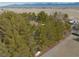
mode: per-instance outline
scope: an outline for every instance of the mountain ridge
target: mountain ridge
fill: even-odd
[[[4,6],[0,6],[3,8],[10,7],[79,7],[79,2],[71,3],[58,3],[46,2],[42,3],[44,2],[38,2],[40,3],[36,2],[38,3],[29,3],[17,4],[13,4]]]

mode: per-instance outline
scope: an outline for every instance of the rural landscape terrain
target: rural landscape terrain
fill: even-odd
[[[75,40],[73,40],[73,38],[77,37],[71,34],[72,26],[69,22],[70,20],[74,20],[79,21],[79,8],[74,6],[76,4],[78,5],[79,3],[70,3],[70,6],[68,2],[68,4],[59,4],[55,6],[52,6],[55,4],[51,5],[53,4],[48,4],[48,6],[45,4],[46,6],[41,7],[41,6],[38,5],[44,5],[40,3],[39,4],[38,3],[36,7],[35,5],[37,4],[34,5],[33,3],[32,7],[31,7],[24,7],[29,4],[22,4],[20,5],[14,4],[6,6],[1,6],[0,9],[0,56],[3,57],[1,56],[8,57],[35,57],[39,56],[46,57],[55,57],[56,55],[56,57],[60,56],[58,57],[71,56],[79,56],[79,51],[78,53],[79,47],[79,42]],[[31,4],[29,5],[31,6]],[[65,5],[67,6],[64,6]],[[50,6],[52,7],[49,7]]]

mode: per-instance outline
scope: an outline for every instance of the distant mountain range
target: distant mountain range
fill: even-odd
[[[17,8],[22,7],[20,8],[25,7],[79,7],[79,2],[70,3],[66,3],[60,2],[62,3],[49,2],[41,2],[31,3],[27,2],[29,3],[17,4],[13,4],[4,6],[0,6],[2,8]]]

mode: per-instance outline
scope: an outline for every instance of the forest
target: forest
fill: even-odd
[[[70,31],[70,26],[67,22],[68,18],[68,14],[60,13],[56,12],[53,14],[52,12],[52,15],[49,15],[43,11],[42,11],[37,14],[29,12],[31,13],[17,13],[10,11],[5,11],[1,14],[0,15],[0,56],[7,56],[14,57],[16,56],[21,57],[25,56],[26,57],[30,57],[34,56],[37,51],[41,51],[42,52],[44,51],[51,46],[53,46],[65,37],[66,33]]]

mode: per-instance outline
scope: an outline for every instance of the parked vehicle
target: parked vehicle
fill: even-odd
[[[71,33],[76,36],[79,36],[79,24],[74,24],[72,27]]]

